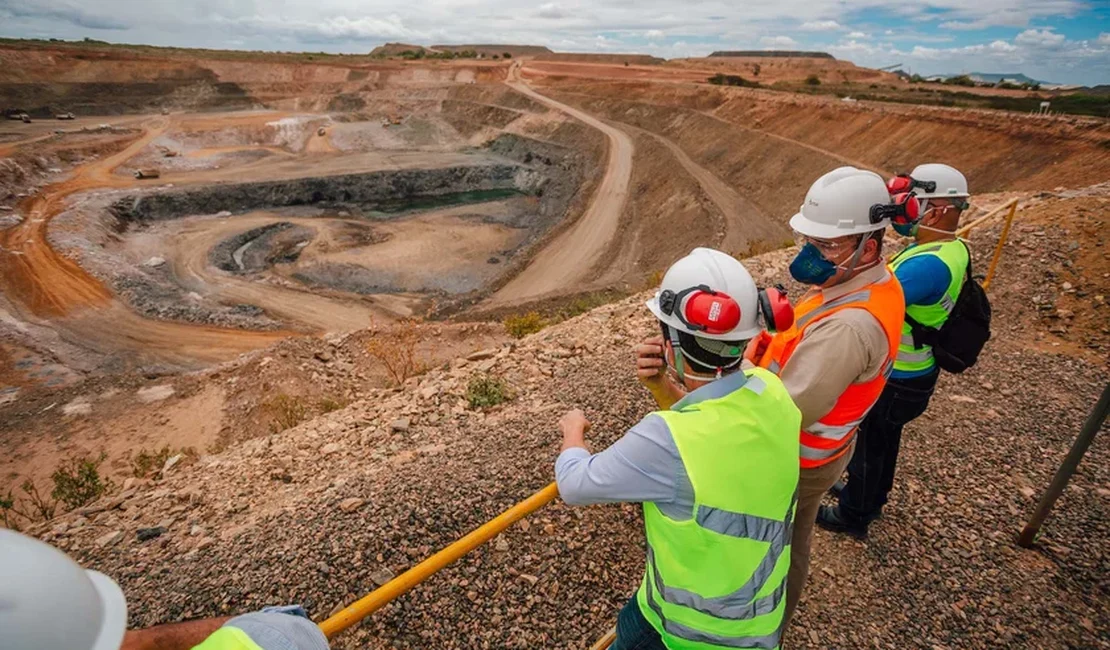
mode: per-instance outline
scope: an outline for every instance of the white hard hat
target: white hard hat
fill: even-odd
[[[96,571],[86,571],[64,553],[41,541],[0,527],[0,645],[15,650],[119,650],[126,628],[126,603],[122,591],[112,579]]]
[[[936,186],[934,191],[930,192],[920,188],[914,190],[915,196],[920,199],[953,197],[954,198],[965,198],[969,196],[967,180],[963,174],[949,165],[937,163],[917,165],[910,175],[915,180],[921,182],[934,182]]]
[[[791,218],[789,225],[795,231],[803,235],[823,239],[829,239],[872,232],[889,226],[889,218],[872,220],[872,205],[890,204],[891,200],[884,180],[873,172],[846,166],[832,170],[821,177],[811,186],[799,211]]]
[[[749,273],[738,260],[720,251],[699,247],[672,265],[663,277],[659,292],[645,304],[655,317],[668,326],[703,339],[734,341],[750,339],[763,330],[758,321],[758,294],[756,286]],[[701,287],[727,295],[732,301],[715,300],[711,293],[706,298],[705,322],[710,324],[719,317],[722,323],[735,321],[734,325],[720,332],[706,331],[682,315],[690,300]],[[739,311],[737,320],[732,306],[733,302]]]

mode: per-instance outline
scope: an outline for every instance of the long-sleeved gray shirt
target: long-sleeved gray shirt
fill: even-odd
[[[611,446],[595,455],[580,447],[568,448],[561,453],[555,463],[555,474],[561,498],[570,505],[586,505],[617,502],[654,502],[667,517],[676,520],[685,520],[693,517],[694,491],[666,421],[655,413],[648,415]],[[671,410],[681,410],[690,405],[724,396],[736,390],[743,389],[761,393],[765,386],[762,379],[738,372],[708,384],[690,393],[673,406]]]

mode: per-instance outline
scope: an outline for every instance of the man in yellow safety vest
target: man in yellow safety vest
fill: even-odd
[[[656,395],[671,381],[688,393],[668,409],[649,414],[610,447],[594,455],[587,451],[584,436],[590,425],[580,410],[571,411],[562,418],[563,447],[554,469],[561,497],[570,505],[636,501],[643,504],[647,548],[646,569],[639,589],[619,613],[614,650],[708,650],[712,648],[779,649],[786,603],[784,598],[798,475],[797,433],[801,417],[781,382],[770,371],[741,364],[746,341],[761,331],[759,316],[782,323],[789,315],[789,304],[773,290],[759,291],[740,262],[719,251],[699,248],[674,264],[664,276],[661,289],[648,304],[664,334],[638,353],[641,379]]]

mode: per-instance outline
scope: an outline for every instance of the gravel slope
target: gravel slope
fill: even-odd
[[[434,371],[400,392],[381,392],[286,432],[251,441],[95,505],[85,515],[70,514],[44,527],[44,537],[120,581],[129,598],[134,626],[247,610],[271,603],[301,601],[318,620],[549,482],[559,442],[554,423],[565,408],[582,405],[595,425],[591,443],[603,447],[650,409],[630,369],[630,345],[653,330],[640,295],[579,317],[482,358]],[[1109,203],[1105,187],[1084,198],[1037,198],[1021,213],[994,289],[996,336],[978,367],[960,377],[945,376],[928,412],[907,430],[900,473],[890,506],[866,543],[817,532],[811,581],[788,639],[792,648],[1110,648],[1110,488],[1110,437],[1100,435],[1048,522],[1037,550],[1018,549],[1013,540],[1110,375],[1105,364],[1110,345],[1105,316],[1108,263],[1104,225]],[[630,505],[574,509],[555,503],[427,582],[336,641],[339,648],[581,648],[600,635],[639,581],[643,556],[639,511]],[[518,394],[513,402],[488,414],[468,410],[461,396],[471,373],[501,373]],[[788,250],[750,261],[756,279],[781,278]],[[155,541],[137,542],[136,528],[162,524],[169,530]],[[989,246],[998,226],[974,237]]]

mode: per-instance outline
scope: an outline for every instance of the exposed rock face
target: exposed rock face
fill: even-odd
[[[267,268],[274,263],[293,262],[298,258],[301,249],[297,243],[311,241],[313,233],[311,229],[297,226],[289,222],[280,222],[251,229],[224,240],[210,250],[208,259],[216,268],[233,273],[249,273]]]
[[[512,189],[530,191],[539,187],[543,179],[539,173],[509,164],[483,164],[431,169],[409,169],[249,183],[206,186],[202,188],[176,189],[126,197],[113,204],[112,211],[124,221],[147,221],[173,219],[188,215],[211,214],[226,210],[231,212],[302,205],[352,204],[372,207],[377,203],[477,190]]]

